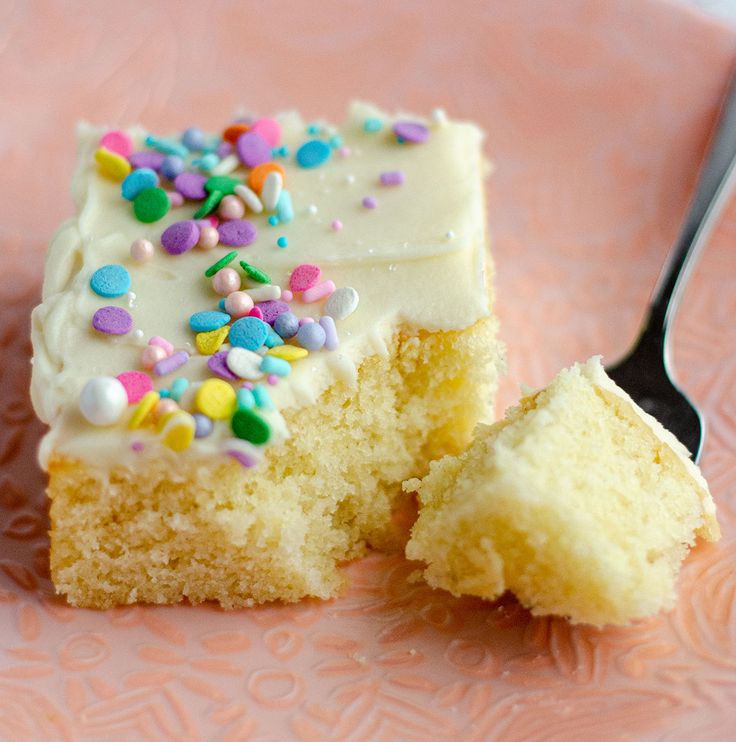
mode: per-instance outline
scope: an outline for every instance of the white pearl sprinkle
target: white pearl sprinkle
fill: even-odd
[[[317,214],[318,210],[317,206],[314,204],[310,204],[307,208],[307,213],[312,216],[313,216]]]
[[[448,231],[447,231],[445,235],[446,239],[450,240],[454,238],[456,236],[455,235],[454,231],[450,230]]]
[[[356,179],[354,175],[353,174],[349,174],[345,176],[345,182],[350,185],[354,184]]]
[[[434,123],[438,125],[443,126],[447,123],[447,114],[443,108],[436,108],[432,110],[431,116]]]

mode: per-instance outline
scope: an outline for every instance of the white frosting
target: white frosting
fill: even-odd
[[[418,145],[397,143],[390,132],[392,121],[416,116],[390,117],[367,104],[353,104],[345,125],[336,131],[352,154],[343,158],[336,151],[328,163],[311,171],[297,166],[292,153],[307,139],[306,125],[297,114],[282,114],[283,140],[292,154],[279,161],[286,169],[286,186],[292,197],[296,217],[289,225],[268,226],[266,213],[245,215],[259,228],[256,243],[239,251],[239,257],[267,272],[276,284],[286,287],[291,269],[304,262],[320,264],[324,279],[356,289],[361,299],[357,311],[337,325],[341,345],[337,351],[318,351],[293,364],[291,376],[269,389],[277,410],[313,404],[336,379],[355,383],[357,366],[367,355],[387,352],[387,343],[399,326],[433,331],[465,328],[490,312],[484,270],[485,254],[482,133],[472,124],[453,122],[429,124],[430,140]],[[219,301],[203,271],[232,248],[195,249],[179,256],[168,255],[160,246],[160,235],[170,223],[190,218],[199,204],[184,204],[153,225],[139,223],[120,194],[120,185],[98,175],[93,155],[103,129],[79,125],[79,161],[72,187],[78,215],[62,224],[52,242],[47,259],[42,304],[34,310],[32,325],[34,360],[31,394],[38,416],[52,427],[41,445],[40,460],[45,467],[53,454],[82,460],[91,465],[136,464],[145,456],[166,457],[175,465],[183,457],[211,456],[231,434],[227,423],[216,423],[214,434],[179,454],[165,448],[151,431],[128,432],[124,422],[108,428],[94,428],[78,412],[79,391],[90,377],[140,369],[140,353],[146,339],[158,334],[193,356],[181,370],[155,382],[165,388],[176,376],[185,376],[195,383],[211,377],[205,356],[197,355],[188,319],[193,312],[216,308]],[[135,298],[102,299],[89,289],[89,278],[96,269],[108,263],[120,263],[130,271]],[[137,332],[121,337],[102,336],[91,328],[91,318],[98,307],[110,304],[130,309]],[[139,238],[149,238],[157,248],[152,261],[136,265],[129,256],[130,243]],[[390,169],[404,171],[404,186],[380,186],[379,174]],[[277,442],[288,435],[280,413],[265,412]],[[319,318],[322,305],[292,301],[292,312]],[[379,133],[365,133],[362,122],[369,117],[379,117],[385,124]],[[360,202],[368,195],[377,198],[377,209],[365,209]],[[132,440],[145,443],[142,453],[130,450]],[[132,128],[131,133],[140,145],[146,132]],[[277,248],[276,238],[288,236],[288,248]],[[340,232],[330,228],[336,218],[344,224]]]

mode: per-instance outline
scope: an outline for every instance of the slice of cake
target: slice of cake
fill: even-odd
[[[51,503],[51,568],[54,585],[72,604],[99,608],[125,603],[217,600],[226,607],[271,600],[334,596],[342,583],[337,565],[361,553],[367,544],[390,549],[402,542],[391,517],[404,498],[401,481],[425,474],[431,458],[464,449],[477,422],[490,414],[501,356],[491,304],[483,184],[486,169],[479,128],[435,114],[429,121],[355,104],[340,129],[321,122],[306,123],[296,114],[236,121],[212,136],[194,128],[169,139],[139,129],[112,131],[80,126],[78,164],[72,187],[78,214],[61,226],[48,253],[42,303],[33,313],[33,405],[50,428],[41,445],[40,460],[48,472]]]
[[[555,614],[592,625],[621,624],[672,607],[680,564],[698,536],[713,542],[720,537],[714,504],[705,481],[682,445],[605,375],[598,356],[561,372],[548,387],[523,399],[493,426],[480,425],[474,442],[464,454],[432,463],[429,476],[405,483],[405,489],[419,492],[420,513],[405,552],[409,558],[426,562],[425,576],[430,585],[492,600],[508,589],[536,615]]]

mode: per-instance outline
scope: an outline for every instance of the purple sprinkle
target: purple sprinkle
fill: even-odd
[[[372,196],[367,196],[362,199],[362,204],[365,208],[370,209],[374,209],[378,206],[376,199]]]
[[[406,142],[413,143],[418,143],[425,142],[429,137],[429,130],[423,125],[419,123],[407,121],[401,121],[394,124],[393,131],[395,135]]]
[[[168,253],[172,255],[179,255],[190,250],[199,242],[200,230],[196,222],[192,220],[183,220],[170,225],[161,236],[161,244]]]
[[[241,385],[241,389],[242,388],[250,390],[253,390],[254,386],[253,382],[247,381]]]
[[[269,162],[272,158],[272,149],[268,142],[259,134],[256,132],[249,131],[242,134],[237,140],[236,147],[238,155],[242,163],[247,167],[252,168],[262,163]]]
[[[401,171],[385,171],[380,174],[380,183],[385,186],[393,186],[402,185],[405,180],[405,174]]]
[[[229,449],[225,453],[240,463],[243,467],[247,468],[251,468],[257,465],[258,461],[253,457],[241,451]]]
[[[249,245],[254,242],[257,236],[257,232],[256,228],[251,222],[241,219],[235,219],[226,221],[218,226],[219,240],[221,245],[239,247],[243,247]]]
[[[233,149],[233,145],[227,141],[223,141],[217,146],[216,153],[219,158],[222,159],[232,153]]]
[[[131,443],[131,449],[136,452],[140,452],[144,450],[144,443],[141,441],[135,441]]]
[[[273,386],[277,385],[279,381],[279,377],[277,375],[273,374],[269,374],[267,378],[267,383],[272,386]]]
[[[279,315],[290,310],[289,304],[276,300],[269,300],[257,303],[255,306],[259,308],[263,315],[263,321],[273,326],[274,322]]]
[[[239,377],[231,372],[226,363],[228,351],[220,351],[209,357],[207,364],[210,371],[217,376],[228,381],[236,381]]]
[[[336,350],[339,345],[339,340],[336,328],[335,323],[332,317],[328,315],[325,315],[319,319],[319,323],[325,332],[325,341],[324,346],[326,350]]]
[[[179,351],[155,364],[153,371],[158,376],[164,376],[182,367],[189,359],[189,354],[185,351]]]
[[[133,169],[148,168],[159,172],[165,158],[164,154],[154,151],[142,151],[131,154],[128,159]]]
[[[213,422],[211,418],[201,413],[193,413],[193,417],[195,421],[195,438],[203,438],[208,436],[212,433],[213,427]]]
[[[124,335],[131,331],[133,324],[133,319],[129,312],[123,308],[114,306],[106,306],[97,310],[92,319],[92,326],[98,331],[106,334],[119,335]]]
[[[174,186],[177,192],[189,200],[201,200],[205,199],[207,195],[204,188],[207,178],[197,173],[191,172],[184,172],[175,177]]]

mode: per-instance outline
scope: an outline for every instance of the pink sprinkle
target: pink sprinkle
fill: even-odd
[[[331,295],[336,289],[334,282],[331,280],[327,280],[305,291],[302,296],[302,301],[305,303],[311,303],[316,302]]]
[[[116,377],[122,384],[127,394],[129,405],[138,402],[147,392],[152,391],[154,387],[152,379],[148,374],[138,371],[128,371],[120,374]]]
[[[133,143],[130,137],[126,132],[119,130],[112,130],[103,135],[99,141],[99,146],[117,154],[127,159],[133,152]]]
[[[250,311],[247,316],[257,317],[259,319],[263,320],[263,314],[262,310],[258,307],[254,306]]]
[[[216,228],[219,224],[220,223],[218,218],[217,217],[213,215],[208,215],[210,216],[205,217],[210,223],[210,225]]]
[[[335,219],[331,224],[331,228],[335,231],[341,231],[343,228],[343,223],[339,220]]]
[[[144,450],[144,443],[141,441],[134,441],[131,445],[131,449],[136,452],[140,452]]]
[[[184,199],[183,195],[175,191],[171,191],[167,193],[171,207],[178,207],[184,205]]]
[[[251,390],[254,388],[254,384],[249,381],[245,381],[241,386],[241,388]]]
[[[281,300],[288,302],[291,302],[293,299],[293,292],[288,289],[283,289],[281,293]]]
[[[168,341],[164,338],[160,336],[152,336],[148,342],[148,345],[153,346],[157,346],[161,348],[165,351],[167,357],[172,355],[174,350],[174,346]]]
[[[374,209],[378,206],[376,199],[371,196],[367,196],[362,199],[362,204],[365,208],[370,209]]]
[[[279,377],[275,374],[269,374],[267,378],[267,381],[269,385],[273,386],[277,385],[279,381]]]
[[[300,327],[310,323],[314,323],[314,319],[310,317],[304,317],[299,319],[299,325]]]
[[[350,156],[351,152],[351,148],[348,146],[343,146],[339,148],[338,152],[340,156],[344,158]]]
[[[312,264],[299,264],[293,271],[289,280],[289,288],[294,292],[298,292],[305,291],[312,288],[318,283],[321,273],[319,266]]]

